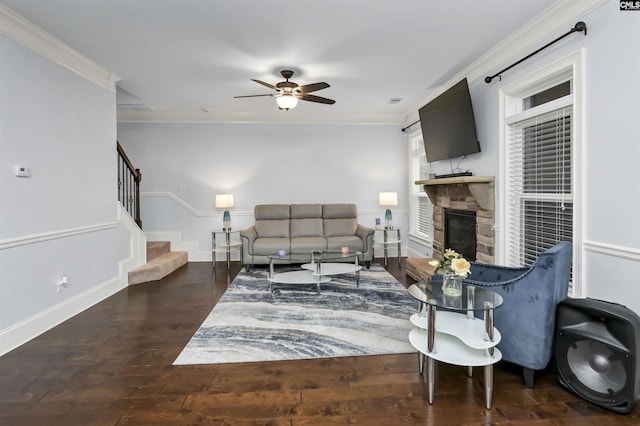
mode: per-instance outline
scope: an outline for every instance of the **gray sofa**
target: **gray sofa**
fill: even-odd
[[[277,254],[279,250],[284,250],[288,253],[304,253],[323,250],[340,251],[342,247],[348,247],[352,251],[359,251],[363,253],[359,261],[369,266],[374,254],[373,247],[374,229],[357,224],[357,209],[355,204],[271,204],[267,205],[256,205],[254,210],[255,224],[239,233],[243,244],[243,261],[245,265],[269,264],[268,255]]]

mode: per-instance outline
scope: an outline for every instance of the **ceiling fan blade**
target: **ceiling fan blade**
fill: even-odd
[[[234,96],[234,98],[241,98],[258,97],[262,97],[267,96],[272,97],[275,95],[273,94],[260,94],[256,95],[248,95],[238,96]]]
[[[304,94],[296,97],[302,100],[320,103],[329,104],[334,104],[336,100],[334,100],[314,95]]]
[[[275,90],[279,90],[278,87],[275,86],[269,83],[267,83],[263,81],[255,79],[250,79],[253,81],[269,88]]]
[[[331,86],[328,83],[324,82],[318,82],[320,83],[307,84],[307,85],[300,86],[296,89],[299,90],[304,94],[328,88]]]

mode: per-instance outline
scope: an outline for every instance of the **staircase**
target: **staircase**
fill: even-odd
[[[188,262],[188,252],[184,251],[171,251],[171,243],[168,241],[152,241],[147,243],[147,263],[133,270],[128,273],[128,283],[130,285],[159,280],[177,269]]]

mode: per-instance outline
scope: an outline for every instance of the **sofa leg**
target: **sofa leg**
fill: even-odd
[[[529,368],[523,367],[523,377],[525,385],[528,388],[534,388],[534,376],[535,370]]]
[[[370,261],[366,261],[365,264],[367,269],[370,269],[371,263]]]

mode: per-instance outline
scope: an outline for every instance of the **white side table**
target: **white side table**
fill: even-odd
[[[233,230],[217,229],[211,231],[212,241],[212,260],[213,268],[215,268],[216,262],[216,253],[226,253],[227,269],[230,270],[231,252],[236,250],[240,252],[241,264],[243,264],[242,257],[242,243],[239,236],[240,230]],[[224,234],[224,240],[217,244],[216,238],[216,234]],[[237,239],[231,237],[231,235],[236,235]]]
[[[397,227],[376,227],[373,229],[377,232],[383,232],[383,241],[375,240],[374,243],[374,247],[383,248],[384,254],[384,267],[388,266],[388,249],[391,245],[391,249],[392,247],[397,246],[398,265],[401,266],[401,233],[400,235],[401,228]]]
[[[428,400],[432,405],[435,386],[435,360],[450,364],[468,367],[468,375],[472,377],[472,368],[476,366],[484,366],[485,405],[487,409],[491,408],[493,388],[493,365],[502,359],[502,353],[495,347],[501,340],[500,332],[493,326],[493,310],[503,304],[502,297],[489,289],[463,284],[462,295],[457,297],[445,296],[441,290],[442,282],[432,282],[430,292],[426,283],[417,283],[409,287],[409,294],[419,301],[419,313],[412,315],[411,321],[416,328],[410,331],[409,340],[419,354],[419,372],[423,375],[425,360],[427,365],[428,387]],[[476,318],[474,314],[477,310],[484,313],[484,320]],[[448,309],[437,313],[438,323],[436,324],[436,308]]]

